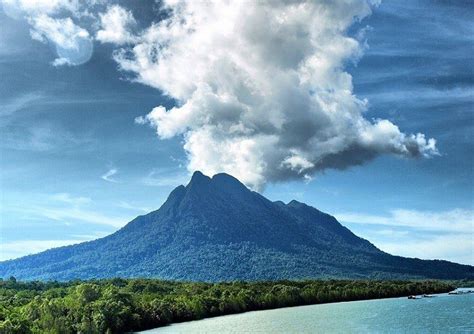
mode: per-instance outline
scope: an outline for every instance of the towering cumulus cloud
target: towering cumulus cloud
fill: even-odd
[[[370,14],[373,1],[366,0],[304,1],[175,1],[165,2],[170,14],[168,18],[152,25],[141,34],[133,47],[116,51],[115,57],[123,70],[135,73],[138,81],[159,89],[177,101],[177,106],[168,110],[162,106],[157,106],[147,115],[136,120],[140,123],[149,123],[155,127],[160,138],[168,138],[179,135],[184,136],[184,148],[189,156],[189,170],[200,170],[208,174],[225,171],[234,175],[253,188],[260,188],[267,182],[310,177],[319,171],[330,168],[341,169],[360,164],[385,153],[408,157],[426,157],[437,153],[434,139],[426,139],[423,134],[403,134],[395,124],[387,120],[366,120],[363,115],[368,103],[354,96],[351,75],[344,71],[344,63],[361,56],[362,47],[356,39],[349,37],[346,31],[355,20],[360,20]]]

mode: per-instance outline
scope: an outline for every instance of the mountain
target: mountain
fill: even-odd
[[[320,278],[422,278],[453,279],[474,278],[474,267],[436,260],[423,260],[390,255],[378,249],[368,241],[357,236],[331,216],[305,204],[295,201],[289,203],[273,202],[247,188],[235,178],[226,174],[218,174],[210,178],[196,171],[189,184],[175,188],[159,210],[138,217],[116,232],[106,237],[92,241],[54,249],[12,260],[0,262],[0,277],[14,276],[20,279],[61,280],[115,277],[153,277],[167,279],[211,281],[234,280],[258,280]]]

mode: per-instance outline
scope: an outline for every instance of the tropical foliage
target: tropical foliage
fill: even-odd
[[[64,283],[52,282],[17,282],[13,277],[8,280],[0,281],[0,333],[115,333],[148,329],[173,323],[248,311],[309,304],[404,296],[414,294],[445,292],[453,288],[449,283],[435,281],[371,281],[329,280],[257,282],[197,283],[141,279],[117,279],[86,281],[77,281]]]

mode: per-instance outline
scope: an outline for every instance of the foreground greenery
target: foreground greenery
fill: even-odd
[[[247,311],[310,304],[405,296],[415,294],[446,292],[454,288],[450,283],[434,281],[364,281],[330,280],[258,282],[196,283],[142,279],[116,279],[89,281],[77,281],[64,283],[54,282],[18,282],[13,278],[6,281],[0,281],[0,333],[115,333],[148,329],[172,323]]]

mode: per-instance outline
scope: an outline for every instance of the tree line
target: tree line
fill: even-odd
[[[65,282],[17,282],[13,277],[7,280],[0,281],[0,333],[119,333],[149,329],[172,323],[187,321],[228,314],[290,306],[369,299],[396,297],[419,294],[438,293],[450,291],[453,287],[450,283],[437,281],[385,281],[363,280],[320,280],[245,282],[241,281],[216,283],[165,281],[154,279],[115,279]]]

